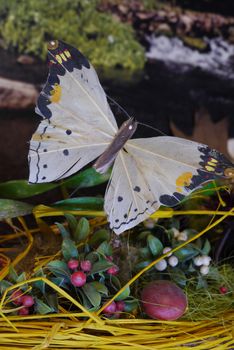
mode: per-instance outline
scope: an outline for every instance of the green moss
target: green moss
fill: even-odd
[[[7,48],[15,48],[18,52],[32,54],[43,59],[46,57],[46,39],[51,38],[63,40],[78,48],[86,55],[95,66],[112,67],[120,66],[126,69],[135,70],[142,69],[145,61],[144,48],[134,39],[134,32],[130,25],[122,23],[114,19],[111,15],[99,12],[96,10],[97,0],[58,0],[54,1],[40,0],[10,0],[7,2],[4,0],[0,0],[0,18],[1,22],[0,31],[0,35],[3,40],[4,44]]]

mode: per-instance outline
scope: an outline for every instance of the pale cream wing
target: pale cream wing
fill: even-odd
[[[36,111],[39,114],[44,118],[32,138],[30,144],[29,157],[30,171],[29,182],[48,182],[60,179],[68,176],[76,172],[85,165],[92,161],[100,155],[110,143],[117,130],[117,125],[115,119],[107,102],[106,96],[99,82],[96,72],[85,57],[76,49],[62,42],[56,42],[55,46],[49,50],[50,70],[47,82],[39,96]]]
[[[220,177],[225,177],[225,169],[233,166],[222,154],[204,145],[183,139],[174,137],[156,137],[154,138],[129,140],[119,154],[115,162],[112,175],[105,198],[105,210],[107,213],[111,228],[118,234],[137,225],[158,209],[161,204],[168,206],[175,206],[188,194],[205,182]]]

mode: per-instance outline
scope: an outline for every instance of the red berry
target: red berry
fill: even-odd
[[[28,295],[24,295],[22,298],[22,304],[26,307],[32,307],[30,306],[34,305],[34,300],[32,296]]]
[[[74,286],[79,287],[83,286],[86,282],[86,276],[84,272],[82,271],[76,271],[78,272],[74,272],[71,276],[71,282]]]
[[[108,306],[103,309],[103,313],[108,314],[112,314],[116,312],[116,304],[113,300],[113,302],[108,305]]]
[[[12,302],[16,305],[22,305],[22,301],[23,293],[21,290],[16,290],[12,293],[11,298]]]
[[[18,311],[18,315],[22,315],[22,316],[30,314],[29,313],[29,308],[25,307],[24,307],[19,310]]]
[[[91,261],[87,260],[82,260],[84,261],[81,261],[80,265],[81,269],[85,272],[89,272],[91,270],[92,266]]]
[[[73,270],[77,269],[79,265],[79,261],[75,259],[70,259],[67,264],[68,268],[72,270]]]
[[[116,303],[116,307],[117,311],[121,311],[119,312],[124,311],[125,307],[125,302],[123,301],[117,301]]]
[[[111,267],[107,270],[107,272],[108,274],[113,275],[114,275],[118,274],[119,270],[118,266],[113,266]]]
[[[224,286],[221,286],[219,289],[220,293],[222,294],[226,294],[228,292],[228,288]]]

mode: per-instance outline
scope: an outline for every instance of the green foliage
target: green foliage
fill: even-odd
[[[97,0],[67,0],[47,1],[43,0],[39,1],[35,0],[10,0],[8,1],[0,0],[0,17],[1,21],[0,34],[6,47],[16,48],[18,52],[28,53],[44,59],[46,55],[47,50],[45,41],[49,38],[59,39],[63,40],[80,49],[90,60],[94,66],[113,67],[120,66],[126,69],[136,70],[142,68],[145,61],[144,50],[140,44],[134,39],[134,32],[130,25],[122,23],[116,20],[109,14],[102,13],[96,10]]]

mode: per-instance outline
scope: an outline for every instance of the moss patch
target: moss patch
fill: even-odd
[[[130,25],[119,22],[110,15],[97,11],[97,0],[59,0],[55,1],[19,0],[12,0],[8,2],[0,1],[0,18],[1,22],[0,35],[6,48],[14,49],[18,52],[31,54],[44,59],[47,51],[45,41],[52,38],[63,40],[78,48],[86,55],[87,55],[94,66],[113,67],[122,67],[126,69],[135,70],[142,69],[145,62],[144,48],[134,39],[134,31]]]

